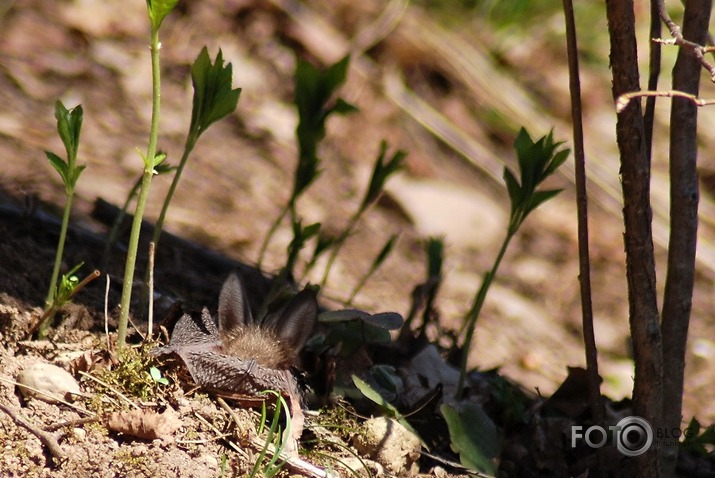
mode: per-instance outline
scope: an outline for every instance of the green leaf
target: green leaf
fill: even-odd
[[[74,189],[79,178],[81,174],[85,169],[87,165],[81,165],[77,166],[71,171],[70,176],[70,186],[73,190]]]
[[[393,234],[387,241],[383,247],[378,255],[373,262],[372,267],[373,269],[377,269],[386,259],[389,255],[393,249],[395,244],[398,237],[398,234]]]
[[[49,151],[44,151],[50,163],[59,174],[61,177],[64,184],[67,185],[69,182],[68,166],[66,162],[61,158],[55,154]]]
[[[385,330],[398,330],[403,325],[404,321],[403,317],[399,313],[393,312],[382,312],[384,313],[373,314],[361,319],[366,323]]]
[[[382,409],[386,412],[386,415],[394,418],[400,415],[396,407],[390,403],[383,397],[372,387],[366,382],[353,373],[352,378],[353,383],[364,396],[377,404]]]
[[[288,247],[288,256],[285,268],[287,272],[292,273],[300,252],[304,247],[307,240],[319,233],[321,225],[320,223],[315,223],[302,228],[302,220],[296,220],[292,222],[293,238]]]
[[[427,261],[427,278],[439,277],[441,274],[444,257],[444,237],[430,237],[427,241],[426,245]]]
[[[389,331],[382,328],[371,325],[361,320],[352,320],[332,323],[325,341],[326,343],[334,346],[340,344],[340,357],[348,357],[365,344],[389,344],[392,340]],[[319,316],[319,320],[323,321]]]
[[[385,158],[387,151],[387,143],[382,141],[380,147],[380,151],[374,165],[369,185],[361,205],[361,210],[365,209],[378,198],[381,193],[388,178],[393,174],[403,167],[404,159],[408,153],[399,150],[385,163]]]
[[[544,172],[544,178],[549,176],[555,172],[567,159],[570,153],[570,149],[563,149],[555,154],[549,163],[547,167]]]
[[[524,217],[545,202],[551,199],[560,193],[563,190],[559,189],[557,190],[553,190],[537,191],[533,193],[528,202],[524,210]]]
[[[192,83],[194,91],[190,132],[198,137],[212,124],[235,111],[241,92],[240,88],[232,89],[232,66],[229,62],[225,67],[221,49],[220,48],[213,64],[205,46],[201,51],[191,68]]]
[[[296,135],[299,147],[299,159],[294,178],[295,182],[291,201],[295,201],[318,176],[320,172],[319,166],[320,161],[317,155],[318,146],[325,136],[325,122],[332,112],[344,114],[354,110],[354,106],[339,98],[330,104],[338,87],[345,81],[349,64],[349,55],[325,70],[320,70],[304,60],[298,62],[295,75],[295,104],[298,111],[299,121],[296,130]]]
[[[345,115],[357,112],[359,111],[359,108],[341,98],[337,98],[336,102],[331,111],[341,115]]]
[[[496,426],[483,410],[479,404],[471,402],[463,402],[457,409],[454,405],[445,404],[441,405],[440,410],[448,426],[451,442],[451,446],[455,452],[459,453],[461,464],[466,467],[483,473],[496,474],[497,470],[495,460],[500,450],[499,439]]]
[[[343,309],[339,310],[321,312],[318,316],[318,321],[322,323],[332,323],[354,321],[362,321],[372,326],[386,330],[396,330],[400,328],[404,321],[401,315],[395,312],[387,312],[375,314],[370,314],[364,311],[356,309]]]
[[[166,16],[173,10],[178,3],[178,0],[147,0],[148,12],[152,27],[154,31],[158,30]]]
[[[356,387],[364,396],[378,405],[385,415],[395,420],[399,423],[406,429],[420,439],[424,447],[425,446],[423,441],[416,431],[402,415],[397,408],[388,401],[376,390],[369,384],[353,373],[352,378],[353,383]],[[386,369],[373,371],[378,375],[382,374],[382,379],[387,379]],[[393,378],[400,379],[395,374]],[[378,366],[372,368],[374,369],[378,367]],[[373,370],[370,371],[372,375]]]
[[[153,380],[157,383],[159,383],[165,385],[169,385],[169,382],[167,378],[163,377],[161,371],[156,367],[151,366],[149,370],[150,375],[152,379]]]
[[[520,186],[512,172],[505,166],[503,173],[503,177],[507,187],[507,191],[510,199],[511,205],[512,213],[520,206],[523,200],[523,192]]]
[[[57,130],[66,150],[68,163],[71,169],[74,165],[76,159],[79,146],[80,135],[83,118],[83,109],[80,105],[68,110],[59,99],[55,104],[55,117],[57,121]]]
[[[165,160],[167,158],[167,154],[164,152],[158,152],[154,157],[153,166],[155,175],[160,173],[156,170]]]
[[[328,311],[320,313],[317,318],[319,322],[325,323],[342,322],[357,320],[361,320],[369,316],[370,314],[364,311],[355,309],[342,309],[340,310]]]

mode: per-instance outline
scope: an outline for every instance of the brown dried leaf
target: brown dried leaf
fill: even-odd
[[[172,409],[168,409],[160,414],[152,410],[140,410],[135,409],[125,412],[114,412],[109,415],[106,421],[107,428],[112,431],[144,439],[153,440],[153,439],[170,437],[183,423]]]
[[[69,370],[74,376],[78,376],[80,372],[89,373],[96,370],[106,369],[111,370],[113,366],[117,365],[116,357],[112,356],[107,350],[89,350],[70,362],[68,366]]]

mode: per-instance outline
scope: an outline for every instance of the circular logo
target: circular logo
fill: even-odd
[[[615,437],[616,445],[619,452],[624,455],[632,457],[638,456],[646,452],[652,444],[653,440],[653,431],[651,426],[645,419],[635,416],[630,416],[620,420],[615,427],[617,431]]]

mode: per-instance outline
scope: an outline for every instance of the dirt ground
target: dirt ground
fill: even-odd
[[[178,161],[191,111],[190,65],[204,44],[213,55],[220,48],[233,66],[235,86],[243,88],[236,114],[214,125],[199,142],[169,211],[165,230],[182,240],[167,242],[157,253],[155,283],[166,304],[180,298],[188,307],[215,306],[220,283],[237,263],[255,264],[263,237],[289,195],[296,156],[292,83],[296,54],[325,65],[353,51],[349,80],[340,94],[360,108],[359,113],[329,120],[327,137],[321,150],[323,174],[298,205],[305,223],[321,222],[328,231],[339,231],[358,205],[381,140],[408,152],[405,171],[390,181],[383,199],[368,213],[338,259],[323,296],[327,307],[340,307],[391,233],[400,235],[396,250],[357,296],[354,306],[371,312],[392,311],[408,314],[412,289],[425,277],[424,239],[442,235],[446,243],[445,275],[437,304],[443,328],[458,329],[481,279],[497,252],[508,216],[508,201],[500,179],[502,164],[515,165],[511,144],[521,124],[537,137],[553,128],[556,139],[570,141],[568,95],[561,18],[557,15],[529,31],[529,41],[500,42],[503,38],[477,21],[440,22],[440,16],[405,2],[311,2],[310,8],[282,0],[183,1],[162,31],[163,88],[160,147],[174,164]],[[103,239],[107,226],[94,211],[97,198],[120,206],[140,172],[150,121],[151,89],[145,2],[16,0],[0,11],[0,188],[0,330],[4,338],[0,354],[2,378],[11,378],[33,358],[48,355],[22,343],[22,332],[42,305],[51,270],[64,190],[42,151],[64,151],[55,131],[53,104],[59,97],[68,107],[81,103],[85,111],[79,161],[88,166],[79,181],[64,269],[85,260],[84,274],[102,265]],[[483,370],[495,368],[527,390],[549,396],[565,378],[567,366],[583,366],[574,195],[571,165],[550,184],[565,191],[531,216],[508,252],[477,329],[469,364]],[[615,400],[630,396],[632,363],[628,357],[628,329],[615,131],[607,64],[607,42],[584,46],[592,60],[585,65],[584,90],[590,177],[594,305],[604,394]],[[711,254],[713,197],[704,182],[698,278],[687,361],[684,422],[695,416],[705,425],[715,421],[712,383],[715,379],[715,328],[711,316],[715,254]],[[206,476],[218,470],[219,442],[178,448],[157,440],[123,449],[127,464],[141,459],[144,475]],[[105,278],[91,284],[64,314],[70,321],[53,339],[87,345],[102,341]],[[53,476],[39,442],[6,425],[0,431],[4,459],[23,456],[10,464],[10,476]],[[667,229],[667,157],[658,151],[654,160],[655,235],[663,278]],[[108,466],[109,457],[121,452],[116,441],[99,439],[96,451],[89,442],[75,451],[97,457],[95,469],[63,468],[65,476],[121,476],[128,468]],[[292,231],[283,223],[267,252],[264,268],[269,274],[280,269]],[[111,278],[108,307],[115,318],[125,257],[115,250],[103,272]],[[32,400],[22,411],[42,423],[79,418],[77,414],[60,418],[53,406]],[[171,180],[156,176],[145,218],[155,220]],[[1,400],[21,404],[13,386],[0,382]],[[212,263],[189,247],[183,240],[226,258]],[[703,152],[715,141],[712,131],[702,133]],[[709,177],[710,158],[702,154],[703,178]],[[667,107],[661,104],[657,121],[667,124]],[[320,266],[303,280],[320,281]],[[217,414],[214,405],[206,404],[206,417]],[[702,125],[713,114],[703,109]]]

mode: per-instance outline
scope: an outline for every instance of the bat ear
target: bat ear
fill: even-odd
[[[298,352],[303,346],[312,333],[317,319],[318,307],[315,290],[305,289],[299,293],[287,304],[278,317],[274,318],[268,317],[267,321],[273,324],[275,332],[278,338],[292,350]]]
[[[239,276],[235,274],[231,274],[224,283],[220,292],[218,313],[219,323],[219,331],[225,333],[233,329],[244,327],[253,323],[253,319],[245,290]]]

